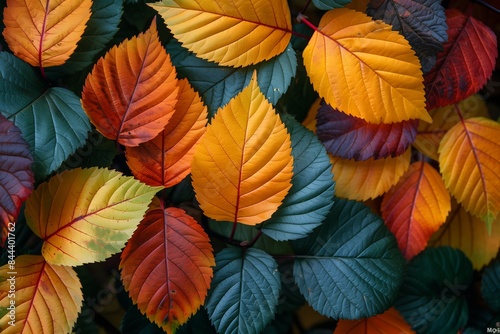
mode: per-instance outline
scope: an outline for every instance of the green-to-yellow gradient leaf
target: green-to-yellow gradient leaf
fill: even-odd
[[[491,224],[498,214],[500,209],[500,143],[498,139],[500,132],[500,123],[481,117],[463,119],[448,131],[441,141],[439,149],[439,161],[441,173],[447,187],[451,193],[465,209],[483,220],[491,229]]]
[[[11,268],[9,264],[0,267],[0,330],[2,334],[33,333],[41,334],[70,333],[76,321],[82,305],[83,299],[80,280],[72,267],[52,265],[46,262],[41,255],[22,255],[15,258],[15,267]],[[15,303],[14,318],[9,317],[10,310],[8,308],[13,300]],[[15,287],[15,297],[9,297],[11,285]],[[8,324],[15,318],[15,327]],[[14,276],[14,281],[8,279]]]
[[[44,67],[58,66],[64,64],[74,51],[85,29],[86,24],[90,17],[91,0],[43,0],[39,1],[21,0],[7,0],[7,6],[4,11],[4,21],[5,27],[3,35],[9,47],[15,55],[33,66]]]
[[[42,248],[42,256],[51,264],[75,266],[90,262],[101,261],[113,254],[120,252],[143,217],[152,198],[163,187],[150,187],[131,177],[123,176],[120,172],[97,168],[83,169],[77,168],[54,176],[48,181],[42,184],[31,194],[26,203],[25,215],[28,224],[35,234],[44,240]]]
[[[254,72],[250,84],[224,107],[218,110],[207,129],[205,136],[197,147],[192,164],[192,172],[193,184],[197,199],[206,216],[216,220],[235,222],[251,225],[256,225],[270,218],[284,199],[291,185],[293,158],[291,154],[291,145],[290,136],[280,118],[261,92],[257,83],[256,72]]]
[[[391,26],[379,21],[374,21],[366,14],[342,8],[331,10],[324,14],[317,29],[303,52],[304,63],[308,74],[315,89],[331,106],[347,114],[364,119],[370,123],[392,123],[417,118],[430,122],[431,119],[425,108],[424,88],[420,62],[406,39],[397,32],[391,30]]]
[[[286,0],[260,1],[248,1],[234,0],[218,1],[196,0],[164,0],[151,5],[164,19],[168,27],[180,42],[199,57],[216,62],[221,65],[239,67],[258,63],[278,55],[285,50],[290,40],[292,27],[290,10]]]

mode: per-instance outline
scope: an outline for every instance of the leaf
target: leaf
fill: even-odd
[[[403,154],[415,139],[418,125],[418,120],[411,120],[388,124],[371,124],[360,118],[354,117],[341,112],[322,102],[317,114],[317,135],[329,153],[344,159],[365,160],[372,158],[377,159],[385,158],[390,156],[394,157]]]
[[[292,154],[294,158],[293,175],[291,180],[292,186],[277,211],[263,225],[261,229],[263,233],[276,240],[287,240],[303,238],[322,222],[333,204],[334,186],[329,158],[324,148],[311,131],[306,129],[290,116],[283,115],[282,118],[291,136]]]
[[[129,147],[126,151],[127,163],[135,177],[148,185],[170,187],[178,183],[191,172],[191,164],[196,146],[206,132],[207,110],[200,97],[191,87],[186,79],[181,79],[179,83],[178,101],[173,114],[163,131],[153,139],[136,147]]]
[[[354,200],[363,201],[380,196],[389,190],[392,186],[396,184],[409,167],[411,154],[409,149],[403,155],[392,158],[391,157],[377,160],[371,159],[363,161],[345,160],[338,157],[331,156],[330,160],[333,166],[332,168],[333,178],[336,183],[335,195],[342,198],[346,198]]]
[[[419,161],[412,164],[396,186],[390,189],[384,196],[381,206],[382,217],[388,227],[398,240],[398,245],[406,259],[410,259],[424,249],[432,234],[444,223],[451,208],[451,198],[438,172],[429,164],[423,161]]]
[[[90,124],[83,110],[78,97],[72,92],[66,89],[58,87],[47,87],[35,74],[29,65],[7,52],[0,52],[0,110],[1,114],[10,120],[21,130],[23,138],[28,142],[34,161],[32,168],[37,180],[42,179],[61,165],[63,161],[79,147],[84,144],[88,133],[91,129]]]
[[[213,219],[255,225],[269,219],[283,201],[291,186],[293,158],[291,154],[290,137],[278,115],[261,92],[257,84],[255,72],[249,85],[223,108],[219,110],[207,128],[207,133],[197,147],[192,164],[193,185],[197,199],[205,215]]]
[[[456,103],[476,93],[483,87],[490,76],[495,66],[495,60],[498,54],[497,39],[494,33],[485,25],[471,16],[467,16],[455,9],[448,9],[446,13],[448,29],[448,40],[444,45],[444,50],[438,54],[436,65],[425,77],[425,88],[428,110]]]
[[[500,130],[500,123],[481,117],[475,117],[461,121],[448,131],[441,141],[439,149],[439,161],[440,169],[444,182],[451,193],[466,210],[477,216],[487,223],[488,229],[491,229],[491,224],[500,211],[500,167],[500,145],[496,139]]]
[[[99,59],[86,79],[82,94],[82,104],[90,120],[105,137],[116,141],[125,146],[136,146],[157,136],[163,129],[172,116],[178,93],[176,73],[169,56],[159,41],[154,19],[150,28],[145,32],[124,42],[108,51],[105,56]]]
[[[33,159],[30,153],[29,146],[22,137],[20,130],[11,122],[0,114],[0,215],[0,246],[3,246],[10,232],[14,232],[16,220],[22,205],[33,189],[34,183],[34,176],[31,167]]]
[[[42,334],[63,333],[70,333],[82,306],[83,296],[81,289],[81,284],[74,269],[70,267],[53,265],[46,262],[42,256],[36,255],[22,255],[15,258],[15,273],[8,263],[0,268],[0,328],[5,329],[1,332],[5,334],[22,333],[38,333]],[[14,316],[14,327],[8,323],[13,320],[10,315]],[[13,284],[15,297],[11,297]],[[8,309],[14,305],[14,311]]]
[[[318,9],[323,10],[328,10],[336,8],[340,8],[347,4],[351,2],[353,0],[313,0],[313,3]]]
[[[393,27],[392,29],[400,32],[408,41],[414,50],[422,65],[423,72],[426,73],[430,71],[436,63],[437,53],[443,50],[443,44],[448,40],[445,11],[440,1],[428,0],[372,0],[368,3],[367,14],[378,20],[382,20]]]
[[[425,109],[423,80],[419,62],[409,44],[399,33],[392,31],[390,26],[379,21],[373,21],[365,14],[344,8],[329,11],[323,15],[319,25],[303,53],[305,67],[316,91],[331,106],[349,115],[361,118],[370,123],[389,123],[418,118],[431,122],[431,120]]]
[[[286,49],[290,41],[292,28],[290,10],[286,0],[278,0],[270,2],[228,1],[221,5],[214,2],[199,0],[180,1],[176,0],[164,0],[150,5],[160,14],[175,37],[185,47],[201,58],[218,63],[224,66],[232,66],[236,67],[252,65],[271,58],[280,54]]]
[[[273,319],[278,301],[280,286],[280,278],[277,264],[273,257],[261,250],[250,248],[246,249],[238,248],[225,248],[215,255],[216,265],[214,272],[214,276],[205,306],[210,318],[218,333],[247,334],[256,334],[262,331],[266,325]]]
[[[346,334],[353,333],[351,334],[362,333],[370,334],[381,333],[393,333],[406,334],[415,333],[410,326],[399,313],[396,309],[391,308],[382,314],[368,318],[357,320],[339,320],[333,334]]]
[[[481,286],[481,293],[484,299],[487,303],[490,308],[495,312],[500,312],[500,262],[496,260],[492,265],[485,269],[482,279]]]
[[[7,0],[7,6],[4,11],[4,17],[3,21],[5,25],[3,35],[10,49],[15,55],[33,66],[44,67],[57,66],[65,63],[74,51],[84,31],[86,24],[90,17],[91,0],[62,1],[64,0],[40,1]]]
[[[162,188],[147,186],[130,177],[123,176],[120,172],[99,168],[83,169],[78,168],[55,175],[47,182],[42,183],[31,195],[26,202],[25,212],[27,223],[34,233],[44,241],[42,248],[42,254],[48,263],[60,265],[69,265],[74,266],[97,261],[101,261],[113,254],[120,252],[142,218],[153,195]]]
[[[306,238],[291,242],[295,250],[294,277],[300,291],[310,305],[321,314],[338,319],[357,319],[381,313],[392,305],[403,279],[404,267],[404,260],[397,246],[396,240],[379,217],[373,214],[368,207],[360,203],[338,199],[334,204],[325,221]]]
[[[122,253],[120,265],[122,281],[134,303],[148,319],[164,329],[168,333],[174,333],[179,326],[185,323],[204,303],[213,273],[212,268],[215,264],[213,250],[208,236],[200,225],[184,211],[173,207],[165,208],[154,202]]]
[[[465,255],[460,251],[449,247],[439,247],[426,249],[410,261],[407,270],[407,274],[395,306],[412,327],[415,332],[436,333],[455,333],[467,323],[468,311],[466,292],[473,277],[472,265]]]

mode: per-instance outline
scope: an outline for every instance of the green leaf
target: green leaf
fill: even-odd
[[[488,305],[492,310],[496,312],[500,312],[500,261],[495,261],[491,266],[487,267],[482,278],[481,293],[484,299]]]
[[[467,323],[468,317],[468,307],[465,293],[472,280],[473,270],[471,262],[462,251],[446,246],[447,247],[428,248],[411,260],[408,265],[406,277],[395,305],[399,311],[416,332],[435,333],[455,333]]]
[[[381,313],[392,305],[403,279],[404,260],[398,248],[396,239],[384,224],[381,218],[373,214],[367,206],[357,202],[337,199],[322,225],[306,238],[291,242],[297,254],[294,266],[294,275],[297,285],[307,301],[317,312],[333,318],[357,319]]]
[[[324,147],[315,135],[290,116],[284,115],[282,118],[291,136],[292,146],[292,153],[294,160],[292,186],[283,202],[270,219],[265,222],[262,228],[263,233],[276,240],[286,240],[299,239],[307,236],[313,229],[321,224],[333,204],[334,184],[330,160]]]
[[[280,286],[280,280],[277,263],[270,255],[261,250],[251,248],[247,249],[237,248],[225,248],[216,255],[216,265],[211,287],[205,306],[212,322],[218,332],[228,334],[248,334],[261,332],[264,328],[274,317],[278,301]]]
[[[91,129],[89,121],[83,110],[79,98],[69,90],[58,87],[47,88],[35,74],[29,65],[16,57],[6,52],[0,52],[0,113],[12,121],[21,130],[23,137],[29,144],[34,160],[33,169],[36,179],[40,180],[59,167],[68,156],[85,143],[88,133]]]
[[[351,0],[313,0],[313,3],[318,9],[323,10],[328,10],[336,8],[340,8],[351,2]]]

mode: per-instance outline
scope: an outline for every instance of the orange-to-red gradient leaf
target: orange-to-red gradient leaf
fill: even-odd
[[[419,118],[430,122],[431,119],[425,108],[424,88],[420,62],[406,39],[397,32],[391,30],[391,26],[379,21],[374,21],[365,14],[344,8],[327,11],[321,19],[318,29],[313,35],[303,53],[305,67],[315,89],[333,108],[375,124],[399,122],[406,120]]]
[[[190,216],[180,209],[171,207],[164,209],[159,205],[159,201],[155,201],[122,253],[120,266],[122,280],[125,288],[141,312],[163,329],[170,334],[175,332],[176,328],[185,323],[204,303],[213,274],[212,267],[216,265],[214,255],[208,236],[200,225]]]
[[[126,151],[127,162],[134,176],[148,185],[170,187],[178,183],[191,172],[191,164],[196,146],[206,131],[207,115],[207,108],[203,103],[199,95],[194,90],[186,79],[178,80],[179,88],[179,99],[176,105],[174,113],[164,130],[155,138],[136,147],[129,147]]]
[[[143,217],[154,195],[162,187],[150,187],[131,177],[126,177],[117,171],[95,168],[87,169],[76,168],[56,175],[48,181],[43,183],[31,194],[26,203],[25,213],[27,222],[34,233],[44,240],[42,248],[42,256],[51,264],[75,266],[90,262],[101,261],[113,254],[120,252]]]
[[[339,320],[333,334],[360,334],[358,333],[369,334],[391,333],[398,334],[411,334],[415,333],[399,312],[394,308],[390,308],[386,312],[372,317],[356,320]]]
[[[198,57],[219,63],[221,65],[239,67],[258,63],[278,55],[284,51],[288,45],[291,38],[292,24],[290,10],[286,0],[261,1],[251,1],[229,0],[223,1],[191,0],[164,0],[151,5],[163,18],[176,39],[180,41],[184,47],[195,53]]]
[[[444,223],[451,208],[451,198],[439,173],[429,164],[423,161],[419,161],[412,164],[397,184],[385,194],[381,206],[382,216],[387,226],[396,237],[400,249],[404,257],[409,260],[423,250],[431,236]]]
[[[72,267],[52,265],[46,262],[42,256],[36,255],[22,255],[15,258],[15,265],[6,264],[0,268],[0,307],[2,311],[0,317],[0,329],[2,334],[33,333],[41,334],[70,333],[76,321],[82,306],[83,298],[80,280]],[[10,308],[14,303],[15,308],[11,312]],[[14,326],[8,323],[13,320]]]
[[[176,71],[168,55],[159,40],[154,19],[151,27],[145,32],[112,48],[104,57],[99,59],[86,79],[82,94],[82,104],[85,111],[99,132],[107,138],[114,140],[125,146],[135,146],[154,138],[162,131],[174,112],[174,107],[177,101],[178,91]]]
[[[390,157],[382,159],[370,159],[362,161],[356,161],[352,159],[347,160],[331,156],[333,178],[336,183],[335,188],[335,196],[360,201],[365,201],[382,195],[398,182],[400,178],[409,167],[411,154],[409,149],[403,155],[395,157]]]
[[[91,14],[90,8],[92,4],[92,0],[42,0],[38,1],[22,0],[7,0],[7,6],[4,11],[4,26],[3,35],[10,49],[15,55],[33,66],[42,67],[48,67],[61,65],[65,63],[74,51],[84,31]]]
[[[450,192],[465,209],[485,221],[489,229],[500,211],[500,144],[498,137],[500,130],[500,123],[481,117],[463,119],[446,133],[440,144],[439,151],[439,160],[440,170],[445,183]]]
[[[291,186],[293,158],[291,154],[291,145],[290,136],[280,118],[259,89],[256,73],[254,71],[250,84],[224,107],[218,110],[196,150],[193,161],[192,170],[193,185],[197,199],[205,215],[216,220],[235,222],[251,225],[256,225],[270,218],[282,202]]]

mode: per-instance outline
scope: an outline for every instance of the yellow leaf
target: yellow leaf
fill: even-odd
[[[458,202],[462,204],[466,210],[485,221],[490,229],[492,221],[497,217],[500,207],[500,144],[498,140],[500,129],[500,123],[481,117],[462,120],[450,129],[442,139],[439,149],[439,161],[441,173],[447,187]]]
[[[254,225],[258,224],[270,218],[280,205],[291,186],[292,168],[291,144],[290,137],[284,125],[272,106],[265,98],[257,85],[256,72],[254,72],[250,84],[223,108],[218,110],[196,150],[192,167],[193,186],[198,200],[205,214],[212,219]]]
[[[46,262],[42,256],[36,255],[22,255],[15,258],[15,269],[11,268],[9,264],[0,267],[0,310],[7,308],[7,313],[0,312],[0,328],[2,334],[33,333],[41,334],[70,333],[76,321],[82,305],[83,299],[80,280],[72,267],[52,265]],[[11,312],[8,308],[14,302],[15,309]],[[15,318],[15,326],[8,324]],[[10,279],[15,276],[15,280]],[[14,314],[14,318],[9,317]]]
[[[90,262],[101,261],[113,254],[120,252],[143,217],[152,198],[163,187],[150,187],[130,177],[126,177],[116,171],[96,168],[84,169],[77,168],[57,175],[41,185],[31,194],[26,203],[25,213],[27,222],[34,233],[44,240],[42,248],[42,254],[46,261],[52,264],[75,266]]]
[[[317,98],[311,106],[306,117],[302,122],[302,126],[303,125],[308,129],[313,132],[316,133],[316,127],[317,123],[316,118],[318,111],[319,107],[320,109],[322,99],[321,98]]]
[[[336,182],[335,191],[335,195],[338,197],[361,201],[363,201],[380,196],[389,190],[392,186],[396,184],[408,168],[410,164],[410,149],[400,156],[374,160],[373,158],[362,161],[348,160],[331,156],[333,178]]]
[[[251,1],[231,0],[222,2],[202,0],[164,0],[151,5],[163,18],[175,37],[187,48],[201,58],[216,62],[221,65],[238,67],[251,65],[271,58],[283,52],[289,44],[292,28],[290,10],[286,0],[260,1]]]
[[[418,118],[432,122],[425,108],[423,77],[418,59],[405,38],[397,32],[391,30],[391,26],[379,21],[374,21],[365,14],[344,8],[329,11],[323,15],[318,28],[313,35],[303,53],[305,67],[316,91],[333,107],[347,114],[361,118],[370,123],[391,123]]]
[[[86,24],[90,17],[91,0],[54,0],[50,1],[12,0],[7,0],[7,6],[4,11],[4,21],[5,27],[3,34],[8,45],[15,55],[34,66],[45,67],[57,66],[64,64],[74,51],[85,29]]]

